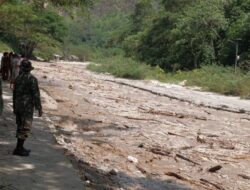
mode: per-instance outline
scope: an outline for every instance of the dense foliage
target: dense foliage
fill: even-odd
[[[91,65],[90,69],[101,72],[109,72],[117,76],[138,79],[157,79],[162,81],[181,80],[188,80],[187,84],[200,86],[220,93],[249,96],[250,46],[250,0],[107,0],[7,0],[0,0],[0,51],[7,51],[14,50],[28,57],[36,56],[46,59],[51,59],[55,53],[67,58],[74,55],[82,60],[93,60],[104,63],[100,66]],[[239,56],[237,74],[233,68],[236,58],[236,39],[239,39]]]
[[[249,27],[250,20],[249,16],[250,0],[150,0],[138,0],[131,3],[129,8],[123,9],[124,5],[122,0],[118,1],[110,0],[108,6],[114,5],[109,11],[99,11],[108,4],[103,1],[99,0],[100,3],[95,5],[87,19],[81,19],[81,22],[77,22],[77,27],[73,27],[79,34],[72,34],[71,37],[75,36],[80,37],[77,41],[91,47],[100,52],[100,48],[109,48],[113,51],[118,48],[124,51],[126,56],[130,57],[153,66],[159,66],[166,71],[191,70],[209,64],[226,65],[233,66],[235,62],[235,40],[240,38],[239,54],[241,58],[239,61],[241,67],[245,69],[249,68]],[[79,32],[80,28],[83,32]]]
[[[152,22],[152,18],[147,22],[148,26],[142,28],[138,27],[139,31],[132,30],[132,34],[128,36],[124,42],[126,52],[130,55],[132,54],[141,60],[153,65],[158,65],[166,70],[192,69],[200,67],[201,65],[214,63],[228,65],[233,65],[235,61],[235,44],[234,40],[238,38],[242,39],[240,46],[241,62],[248,60],[249,48],[249,8],[250,2],[234,0],[182,0],[162,0],[163,10],[160,10],[160,16],[156,14]],[[133,18],[141,18],[147,15],[148,8],[154,1],[147,1],[143,0],[138,2],[135,11],[131,20],[133,26],[138,26],[138,21]],[[145,22],[148,18],[141,19]]]
[[[48,1],[41,1],[36,0],[30,1],[12,0],[10,1],[1,1],[0,8],[0,19],[1,23],[0,30],[0,47],[4,50],[9,50],[11,49],[18,52],[27,57],[39,56],[46,59],[50,59],[53,53],[58,53],[59,55],[62,51],[63,42],[67,36],[67,25],[65,24],[64,17],[60,16],[53,6],[63,6],[66,10],[66,6],[70,6],[89,3],[85,0],[65,1],[51,1],[51,4],[48,4]]]
[[[250,61],[249,51],[250,9],[250,0],[135,0],[111,0],[107,1],[103,0],[46,1],[30,0],[25,1],[15,0],[7,1],[1,0],[0,16],[1,23],[0,30],[0,47],[11,47],[29,56],[34,55],[46,58],[50,58],[52,53],[57,53],[66,56],[72,54],[76,55],[82,59],[93,59],[103,56],[124,55],[153,66],[158,66],[166,71],[189,70],[201,67],[203,65],[213,64],[233,66],[235,62],[235,39],[240,38],[239,54],[241,57],[239,64],[243,69],[248,69]],[[81,8],[92,3],[87,12],[78,8],[81,3]]]

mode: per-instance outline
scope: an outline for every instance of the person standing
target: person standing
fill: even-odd
[[[22,71],[20,75],[15,79],[13,93],[13,111],[16,117],[17,131],[16,135],[17,139],[17,145],[14,151],[13,150],[13,155],[22,156],[29,156],[30,150],[25,149],[23,146],[25,141],[28,137],[31,132],[33,117],[34,109],[38,110],[39,117],[41,117],[43,113],[42,108],[40,96],[40,92],[37,79],[30,73],[33,69],[31,62],[27,60],[23,60],[20,67]]]
[[[10,61],[9,56],[7,52],[4,52],[3,56],[1,60],[1,68],[2,80],[6,81],[7,80],[9,79],[9,76],[10,66],[11,68],[10,63],[11,65]]]
[[[12,72],[11,76],[10,87],[12,87],[14,83],[15,80],[19,74],[20,70],[21,58],[18,54],[13,54],[13,57],[11,63],[12,61]]]
[[[12,70],[13,66],[12,68],[12,62],[14,54],[14,52],[10,52],[9,55],[9,63],[10,61],[9,70],[9,77],[11,83],[12,75]]]

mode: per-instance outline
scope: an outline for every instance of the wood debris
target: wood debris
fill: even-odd
[[[214,187],[219,190],[226,190],[221,186],[220,185],[213,183],[215,182],[211,182],[205,179],[201,178],[200,181],[206,184],[208,184]]]
[[[185,136],[181,135],[171,132],[168,132],[168,135],[179,136],[179,137],[183,137]]]
[[[208,171],[213,173],[218,171],[218,170],[222,169],[222,166],[220,165],[218,165],[213,167],[209,169],[208,170]]]
[[[202,143],[206,143],[206,141],[204,137],[200,135],[197,135],[197,139],[196,137],[197,142]]]
[[[239,176],[244,179],[250,180],[250,176],[248,176],[244,174],[240,174],[237,176]]]
[[[166,175],[177,178],[178,179],[184,181],[188,181],[190,180],[184,177],[179,174],[172,172],[166,172],[165,175]]]
[[[154,108],[147,109],[140,107],[138,108],[145,111],[144,112],[144,113],[148,113],[153,114],[167,116],[176,117],[181,119],[186,118],[190,118],[199,120],[203,120],[205,121],[208,119],[205,117],[193,115],[188,115],[180,113],[171,112],[158,110],[152,109]]]
[[[170,156],[171,152],[172,151],[162,149],[160,148],[150,148],[149,151],[155,154],[161,155],[164,156]]]
[[[176,157],[184,160],[192,163],[196,165],[200,165],[200,164],[194,161],[193,161],[190,159],[186,157],[179,154],[176,154]]]
[[[194,185],[198,186],[202,186],[204,188],[208,190],[213,190],[210,188],[203,185],[205,184],[198,182],[200,181],[193,180],[187,177],[185,177],[181,175],[174,172],[168,172],[164,173],[165,175],[176,178],[176,179],[183,180],[181,181],[187,182]]]
[[[138,164],[137,163],[136,167],[141,173],[146,174],[148,173],[143,167]]]

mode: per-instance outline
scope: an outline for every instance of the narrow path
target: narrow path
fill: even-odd
[[[80,190],[84,187],[76,169],[74,169],[69,159],[65,157],[63,151],[56,143],[53,136],[50,134],[49,129],[43,118],[35,118],[33,126],[33,133],[26,143],[26,147],[32,150],[30,157],[21,157],[13,156],[12,152],[15,147],[16,142],[15,133],[16,128],[11,106],[12,102],[11,92],[5,83],[4,86],[4,93],[5,109],[3,114],[0,118],[0,189],[3,190]]]

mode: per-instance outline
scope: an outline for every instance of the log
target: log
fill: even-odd
[[[250,180],[250,176],[248,176],[244,174],[239,174],[238,176],[242,177],[244,179]]]
[[[178,136],[181,137],[186,137],[172,132],[168,132],[168,135]]]
[[[212,190],[211,188],[206,186],[198,181],[193,180],[189,178],[181,176],[182,175],[172,172],[165,172],[167,173],[163,173],[168,176],[175,177],[175,178],[189,183],[193,185],[200,186],[204,187],[202,189]]]
[[[172,172],[166,172],[165,175],[166,175],[177,178],[178,179],[184,181],[190,181],[188,179],[176,173]]]
[[[146,113],[158,115],[168,116],[172,117],[176,117],[181,119],[186,118],[191,118],[199,120],[205,120],[206,122],[207,118],[205,117],[201,117],[193,115],[188,115],[180,113],[171,112],[158,110],[152,109],[154,108],[148,109],[150,110],[140,107],[138,108],[144,110],[144,113]]]
[[[143,167],[137,164],[136,167],[141,173],[146,174],[148,173]]]
[[[201,178],[200,181],[201,181],[208,184],[212,185],[214,187],[219,190],[226,190],[224,188],[219,185],[209,181],[205,179]]]
[[[171,152],[167,150],[163,150],[158,148],[151,148],[150,150],[152,153],[164,156],[168,156],[172,153]]]
[[[185,157],[179,154],[176,154],[176,157],[180,158],[184,160],[192,163],[196,165],[199,165],[200,167],[200,164],[191,160],[191,159]]]

